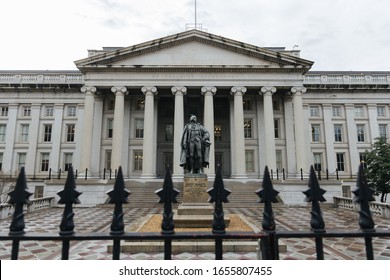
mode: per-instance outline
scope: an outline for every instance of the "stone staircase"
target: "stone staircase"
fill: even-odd
[[[258,202],[259,198],[255,193],[260,187],[260,184],[255,182],[245,183],[235,182],[231,182],[227,181],[224,181],[225,188],[230,190],[231,192],[228,198],[229,202],[224,204],[224,208],[254,208],[261,207]],[[162,208],[162,204],[158,204],[158,197],[155,193],[155,191],[162,187],[162,182],[146,182],[148,183],[133,181],[125,181],[126,188],[131,191],[131,195],[129,197],[129,203],[124,205],[124,207],[141,208],[145,207]],[[179,204],[182,200],[182,183],[174,183],[174,187],[180,191],[180,193],[177,198]]]

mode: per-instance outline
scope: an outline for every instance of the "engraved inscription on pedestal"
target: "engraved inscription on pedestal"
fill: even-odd
[[[183,203],[207,203],[209,196],[208,198],[207,187],[208,189],[207,177],[195,176],[189,177],[189,176],[184,178],[183,193]]]

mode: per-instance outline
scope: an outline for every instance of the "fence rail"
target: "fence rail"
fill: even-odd
[[[312,238],[315,242],[317,259],[325,259],[323,239],[336,237],[351,238],[363,238],[365,242],[366,259],[374,259],[372,237],[390,238],[390,231],[376,229],[369,206],[369,201],[373,201],[373,192],[367,185],[362,166],[360,166],[358,176],[357,188],[354,192],[356,201],[359,205],[359,229],[350,231],[326,230],[319,203],[325,200],[323,196],[326,191],[321,189],[314,169],[311,166],[308,188],[304,193],[306,197],[305,201],[311,203],[311,211],[310,230],[294,231],[289,232],[276,230],[272,205],[277,202],[278,191],[273,189],[272,181],[267,166],[265,169],[262,186],[256,193],[260,198],[259,202],[264,204],[262,226],[262,232],[226,232],[224,220],[223,202],[227,202],[230,191],[225,189],[220,170],[217,171],[213,187],[207,191],[210,196],[210,202],[214,203],[214,216],[211,232],[194,232],[176,233],[174,229],[174,222],[172,208],[172,203],[176,202],[177,190],[173,188],[172,178],[169,170],[167,170],[162,188],[156,192],[164,206],[161,232],[149,232],[145,233],[131,232],[124,232],[124,226],[122,205],[128,201],[129,192],[125,189],[123,176],[121,168],[119,168],[113,189],[107,193],[109,197],[109,203],[114,204],[113,217],[109,233],[100,232],[78,233],[74,231],[75,226],[73,220],[73,204],[80,203],[78,199],[81,193],[77,191],[72,167],[69,169],[64,189],[57,194],[61,197],[58,203],[65,205],[59,232],[55,233],[25,233],[24,213],[23,206],[32,202],[28,199],[31,194],[27,190],[24,168],[21,169],[15,189],[10,194],[10,204],[14,204],[15,208],[9,232],[0,233],[0,240],[7,240],[12,241],[11,259],[18,259],[20,243],[27,240],[45,241],[50,240],[62,241],[62,259],[69,259],[70,241],[109,240],[113,241],[112,259],[120,259],[121,241],[142,240],[164,240],[164,259],[172,259],[172,241],[193,239],[208,240],[214,240],[215,259],[223,259],[223,242],[227,240],[250,239],[260,240],[261,259],[279,259],[279,240],[286,238]]]

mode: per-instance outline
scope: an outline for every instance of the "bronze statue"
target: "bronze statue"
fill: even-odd
[[[185,125],[182,137],[181,144],[180,166],[182,166],[188,172],[192,174],[196,173],[201,174],[203,173],[203,168],[209,166],[209,155],[210,145],[211,145],[209,132],[199,123],[197,123],[197,119],[195,115],[191,115],[189,123]]]

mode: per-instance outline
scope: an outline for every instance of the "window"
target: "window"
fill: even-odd
[[[113,119],[107,119],[107,138],[112,138],[113,136]]]
[[[246,172],[254,172],[254,151],[252,150],[245,150],[245,156],[246,168]]]
[[[333,117],[341,117],[341,106],[332,106],[332,113]]]
[[[2,169],[3,157],[3,153],[0,153],[0,172]]]
[[[70,170],[69,169],[72,165],[73,158],[73,154],[71,153],[65,153],[64,156],[64,170],[66,171]]]
[[[345,171],[345,166],[344,153],[336,153],[337,169],[339,171]]]
[[[70,117],[75,117],[76,115],[76,111],[77,107],[74,105],[70,105],[68,106],[67,107],[67,116]]]
[[[8,116],[8,106],[2,105],[0,107],[0,116],[4,117],[7,116]]]
[[[111,168],[111,159],[112,151],[110,150],[106,150],[105,155],[105,167],[107,170],[111,170],[112,166]]]
[[[311,106],[309,107],[310,111],[310,116],[313,117],[319,117],[319,106]]]
[[[361,164],[362,164],[364,169],[368,168],[367,167],[367,165],[366,154],[364,153],[359,153],[359,160]]]
[[[312,142],[319,142],[320,140],[320,125],[316,124],[313,124],[311,127],[312,138]]]
[[[44,193],[44,186],[35,186],[34,194],[34,198],[42,198]]]
[[[6,124],[0,124],[0,143],[4,143],[5,142],[6,134]]]
[[[75,140],[75,124],[67,124],[66,127],[66,142],[74,142]]]
[[[383,138],[387,138],[387,125],[385,124],[379,124],[379,137]]]
[[[20,171],[23,166],[25,166],[26,160],[26,153],[18,153],[18,170]]]
[[[135,127],[136,131],[135,132],[135,138],[143,138],[144,134],[144,120],[141,120],[139,119],[134,121],[136,122]]]
[[[172,141],[173,139],[173,124],[166,124],[165,133],[165,140],[168,141]]]
[[[380,117],[385,117],[386,114],[385,109],[386,109],[385,106],[378,106],[377,109],[377,116]]]
[[[245,119],[244,122],[244,138],[252,138],[252,120],[250,119]]]
[[[274,122],[274,126],[275,138],[278,139],[280,138],[280,121],[279,119],[275,119]]]
[[[246,110],[252,110],[252,104],[251,99],[244,99],[243,102],[243,109]]]
[[[145,100],[143,99],[138,99],[136,102],[136,110],[140,111],[144,111],[145,105]]]
[[[48,106],[45,106],[45,117],[53,117],[54,113],[54,106],[50,105],[46,105]]]
[[[215,125],[214,128],[214,136],[215,142],[223,141],[222,140],[222,126],[220,125]]]
[[[29,142],[28,141],[29,135],[29,124],[22,124],[21,127],[20,142],[25,143]]]
[[[315,153],[313,154],[314,160],[314,170],[317,171],[321,171],[322,169],[322,154],[320,153]]]
[[[141,150],[135,150],[133,153],[134,157],[134,161],[133,168],[134,171],[142,171],[143,157],[143,151]]]
[[[357,141],[360,142],[364,142],[365,140],[365,126],[363,125],[359,125],[355,126],[357,127]]]
[[[31,115],[31,106],[23,106],[23,112],[22,110],[23,117],[30,117]]]
[[[52,130],[52,124],[48,124],[44,125],[44,136],[43,141],[46,142],[51,142]]]
[[[49,169],[49,155],[50,157],[49,153],[41,153],[41,171],[48,171]]]
[[[276,167],[278,171],[282,171],[283,167],[282,152],[282,150],[278,150],[274,151],[276,152]]]
[[[355,105],[354,110],[355,117],[364,117],[364,110],[363,106],[356,106]]]
[[[342,125],[340,124],[335,124],[334,127],[334,141],[337,142],[342,142]]]

